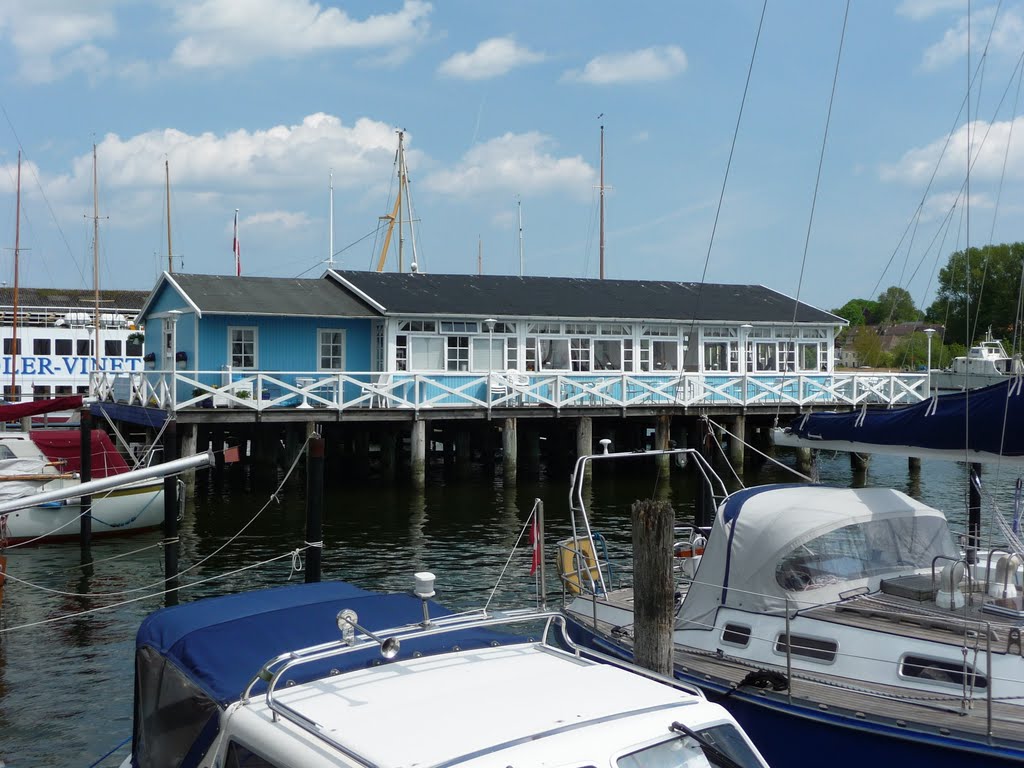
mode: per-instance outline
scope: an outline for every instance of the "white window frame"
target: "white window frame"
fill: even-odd
[[[344,371],[346,368],[346,349],[347,341],[345,329],[337,328],[317,328],[317,371],[327,371],[331,372]],[[339,365],[336,367],[323,367],[323,362],[324,334],[340,334],[340,342]]]
[[[227,330],[227,356],[228,364],[235,370],[259,370],[259,345],[258,340],[259,330],[257,326],[229,326]],[[233,348],[234,344],[234,333],[237,331],[252,331],[252,337],[253,353],[252,351],[253,362],[253,366],[247,366],[235,365],[234,360]]]

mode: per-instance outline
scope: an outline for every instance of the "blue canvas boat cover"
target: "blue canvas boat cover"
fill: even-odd
[[[422,600],[410,594],[379,594],[342,582],[325,582],[273,588],[205,599],[156,611],[142,622],[136,638],[136,682],[131,765],[135,768],[196,768],[219,730],[218,710],[237,700],[267,662],[281,654],[341,640],[336,617],[343,608],[355,610],[361,626],[373,633],[418,623],[423,620]],[[480,648],[507,642],[523,642],[526,638],[479,628],[460,630],[402,642],[399,654],[390,661],[460,649]],[[286,673],[287,683],[303,683],[333,674],[385,663],[376,645],[370,642],[366,648],[295,667]],[[450,611],[430,601],[430,618],[452,615]],[[266,691],[266,683],[261,680],[252,689],[254,695]]]
[[[173,663],[221,706],[236,700],[264,663],[279,654],[341,639],[335,616],[345,607],[357,611],[359,624],[373,632],[422,621],[422,600],[410,594],[384,594],[371,592],[344,582],[324,582],[267,589],[206,599],[156,611],[144,620],[137,634],[136,649],[148,646]],[[500,635],[492,631],[478,630],[474,633],[462,631],[403,644],[399,658],[410,657],[414,649],[423,654],[447,651],[456,643],[462,648],[487,645]],[[353,653],[331,660],[327,668],[346,670],[381,660],[375,648],[368,648],[369,653]],[[449,616],[452,612],[431,601],[431,617]],[[313,679],[324,672],[312,664],[302,678]]]
[[[932,456],[964,461],[980,461],[990,459],[1014,460],[1024,458],[1024,380],[1015,376],[990,387],[936,396],[911,406],[881,410],[864,409],[846,413],[825,412],[808,414],[794,421],[789,428],[791,434],[811,443],[819,442],[861,444],[867,451],[872,446],[888,446],[905,450],[906,454]],[[857,445],[850,445],[846,450],[860,450]]]

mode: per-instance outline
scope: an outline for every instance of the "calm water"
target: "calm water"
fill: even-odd
[[[0,759],[8,766],[89,766],[131,734],[134,635],[143,616],[163,605],[163,597],[153,597],[164,572],[158,532],[100,541],[93,547],[94,566],[83,570],[77,545],[57,545],[8,551],[9,574],[27,583],[8,582],[0,612]],[[474,464],[471,475],[458,479],[433,469],[425,493],[417,493],[399,484],[365,481],[362,488],[330,488],[325,508],[323,579],[344,579],[372,589],[408,590],[415,571],[431,569],[437,576],[438,599],[452,607],[480,607],[487,599],[520,536],[535,498],[545,501],[548,542],[568,530],[568,477],[523,479],[516,488],[504,488],[498,473]],[[239,468],[219,481],[203,476],[181,524],[181,568],[192,567],[183,580],[182,602],[216,594],[300,582],[288,553],[302,544],[304,533],[304,478],[298,472],[273,502],[267,502],[279,480]],[[605,533],[614,553],[627,555],[630,536],[629,503],[656,492],[654,468],[612,472],[598,466],[588,499],[594,527]],[[866,483],[895,487],[947,511],[955,528],[963,528],[964,469],[961,465],[924,461],[919,482],[911,482],[904,459],[875,456]],[[535,599],[536,587],[528,574],[530,555],[524,539],[493,599],[497,605],[519,605]],[[683,472],[675,472],[670,486],[656,490],[674,503],[678,519],[692,514],[693,489]],[[848,486],[853,481],[846,454],[819,458],[821,481]],[[766,469],[747,484],[792,480],[790,475]],[[129,751],[126,745],[100,765],[117,765]],[[990,485],[1013,486],[1005,470],[1002,478],[986,476]]]

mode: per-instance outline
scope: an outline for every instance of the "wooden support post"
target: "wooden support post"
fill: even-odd
[[[427,423],[423,420],[415,420],[412,425],[410,446],[411,452],[411,476],[413,487],[421,489],[425,487],[426,462],[425,458],[426,450],[426,429]]]
[[[908,457],[908,470],[911,475],[920,474],[921,468],[921,461],[920,457],[912,457]]]
[[[813,469],[814,457],[813,450],[808,448],[796,448],[796,463],[798,471],[805,475],[811,475]]]
[[[857,473],[866,473],[868,468],[870,459],[870,454],[864,454],[851,451],[849,455],[851,471]]]
[[[397,440],[395,432],[391,429],[387,429],[379,435],[380,445],[380,465],[381,473],[387,478],[395,478],[397,463]]]
[[[188,457],[196,454],[197,450],[198,426],[195,424],[185,424],[182,436],[182,455]],[[193,498],[195,495],[196,483],[196,470],[186,470],[183,474],[186,498]]]
[[[166,591],[165,606],[178,605],[178,562],[179,554],[178,531],[178,478],[172,474],[164,477],[164,534],[165,586]],[[168,419],[163,436],[163,453],[165,462],[178,458],[176,420]]]
[[[518,463],[517,459],[518,447],[517,420],[513,418],[505,418],[502,431],[503,465],[504,480],[506,485],[514,485],[517,480],[517,471]]]
[[[470,433],[467,429],[459,427],[455,430],[454,439],[456,467],[460,475],[466,475],[470,471],[472,458],[471,439]]]
[[[306,542],[305,583],[312,583],[321,581],[321,556],[323,544],[322,525],[324,490],[324,439],[314,436],[309,439],[307,446]]]
[[[647,500],[634,502],[632,506],[632,532],[634,559],[634,660],[639,665],[664,675],[672,676],[674,586],[672,574],[674,511],[668,502]]]
[[[355,453],[354,462],[357,472],[364,477],[370,473],[370,437],[368,425],[360,425],[354,436],[354,443]]]
[[[81,411],[80,422],[80,477],[82,483],[91,481],[92,455],[91,435],[93,422],[90,410],[86,408]],[[92,495],[83,495],[80,499],[80,546],[83,562],[90,560],[89,551],[91,546],[92,500]]]
[[[584,416],[577,419],[576,432],[576,452],[577,458],[593,454],[593,428],[591,416]],[[592,474],[592,462],[587,462],[585,470],[585,479],[589,479]]]
[[[671,423],[672,420],[670,415],[658,415],[656,419],[654,450],[666,450],[670,447]],[[660,477],[667,477],[671,467],[671,457],[667,455],[663,455],[656,458]]]
[[[728,439],[729,456],[730,462],[734,467],[742,471],[745,462],[746,418],[743,414],[737,416],[730,425],[730,430],[731,434]]]

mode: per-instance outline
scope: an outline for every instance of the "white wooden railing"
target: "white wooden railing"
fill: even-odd
[[[90,378],[90,395],[99,400],[177,410],[201,407],[232,407],[259,411],[283,408],[323,408],[335,410],[396,408],[413,410],[447,408],[618,408],[672,406],[712,406],[737,407],[822,405],[826,406],[891,405],[915,403],[927,397],[927,378],[925,374],[840,372],[799,374],[643,373],[449,373],[177,371],[93,372]]]

